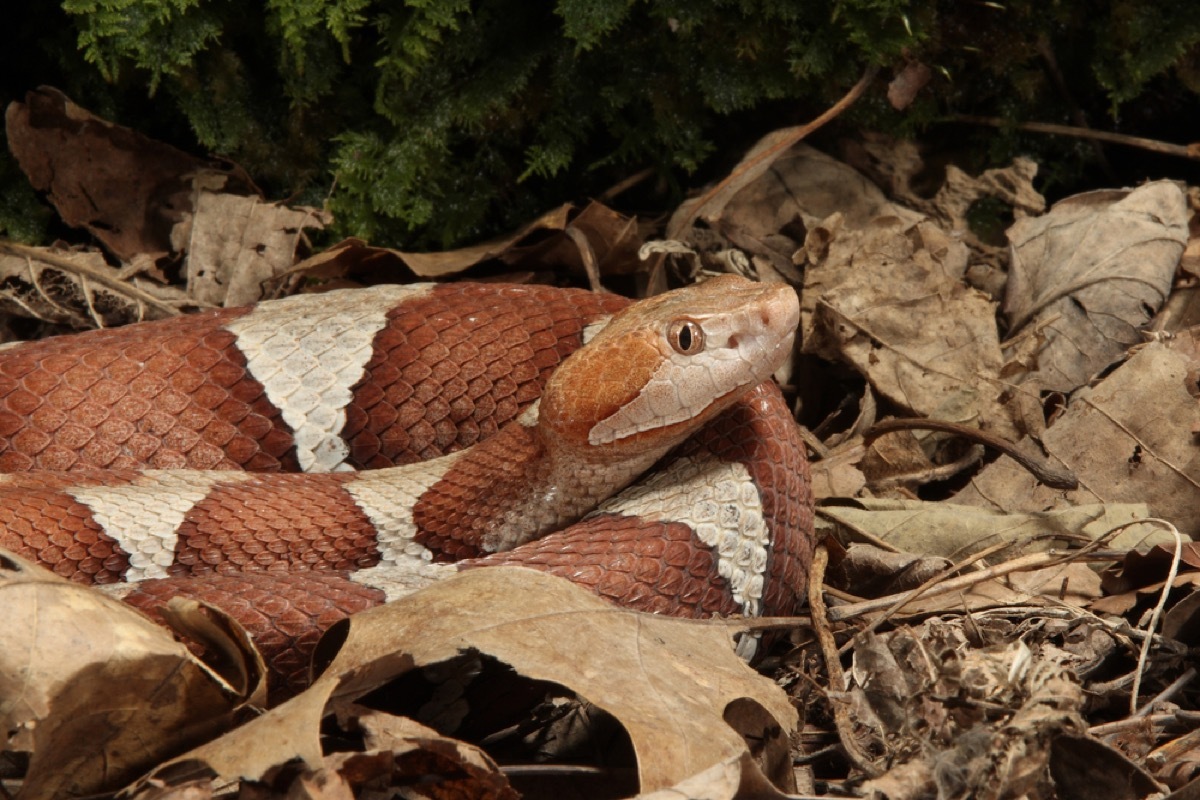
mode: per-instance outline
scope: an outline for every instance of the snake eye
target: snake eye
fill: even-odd
[[[668,338],[672,347],[682,355],[693,355],[700,352],[704,349],[704,332],[700,325],[691,320],[681,319],[673,322],[668,331]]]

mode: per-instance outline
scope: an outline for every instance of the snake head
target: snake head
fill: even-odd
[[[664,452],[687,437],[777,370],[790,354],[799,318],[799,303],[795,290],[785,284],[761,284],[733,275],[726,275],[644,300],[618,313],[590,342],[563,362],[551,377],[541,400],[538,424],[546,434],[581,450],[616,450],[629,453]]]

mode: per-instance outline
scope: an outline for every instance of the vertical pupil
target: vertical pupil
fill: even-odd
[[[684,351],[690,350],[692,345],[692,334],[690,328],[690,326],[686,324],[680,328],[679,335],[679,341],[680,349]]]

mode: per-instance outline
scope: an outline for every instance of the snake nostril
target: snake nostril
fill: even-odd
[[[763,309],[760,313],[760,317],[762,322],[764,326],[771,326],[771,315],[769,311]]]

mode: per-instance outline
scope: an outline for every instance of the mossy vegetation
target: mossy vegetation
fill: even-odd
[[[871,63],[883,67],[878,87],[840,122],[906,135],[925,133],[954,113],[1099,127],[1178,140],[1193,133],[1167,130],[1183,113],[1200,114],[1200,19],[1189,2],[944,0],[560,0],[555,4],[510,0],[275,0],[262,4],[218,0],[67,0],[14,14],[10,35],[31,49],[3,80],[10,101],[42,82],[57,85],[88,109],[194,152],[218,154],[240,162],[275,199],[329,205],[338,218],[333,235],[354,234],[384,245],[441,249],[509,228],[560,202],[593,196],[638,170],[654,169],[663,210],[689,185],[769,129],[810,119],[843,93]],[[1080,142],[1025,136],[1013,128],[965,129],[950,137],[968,167],[982,168],[1024,151],[1043,161],[1045,180],[1068,185],[1096,165],[1097,149]],[[28,240],[47,236],[47,217],[7,155],[0,165],[0,233]],[[885,80],[913,59],[931,67],[933,78],[906,110],[893,110],[884,99]]]

